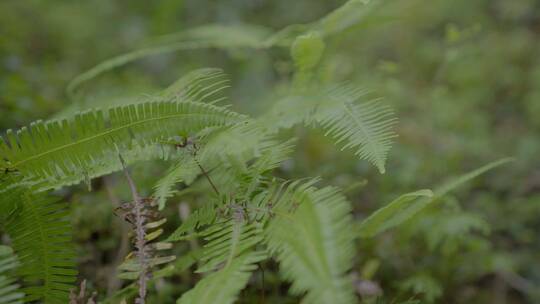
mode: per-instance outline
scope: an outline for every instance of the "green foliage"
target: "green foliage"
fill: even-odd
[[[264,49],[276,46],[290,46],[296,37],[302,34],[317,31],[323,34],[324,36],[334,34],[351,26],[360,23],[371,11],[375,5],[367,4],[361,0],[349,0],[346,4],[318,21],[308,25],[292,25],[272,34],[263,27],[245,24],[241,25],[233,25],[213,24],[205,25],[175,34],[170,34],[152,41],[150,46],[117,56],[105,61],[74,78],[67,87],[67,95],[74,98],[77,89],[83,84],[106,72],[136,60],[153,55],[181,51],[215,48],[222,49],[252,48],[259,49]]]
[[[420,197],[433,197],[433,191],[427,189],[417,191],[405,194],[396,199],[384,207],[375,212],[359,224],[358,228],[360,237],[372,237],[388,229],[397,225],[404,220],[400,218],[404,209],[406,209],[407,205],[414,201]]]
[[[350,85],[343,85],[321,91],[314,88],[315,94],[309,93],[309,89],[304,93],[295,93],[280,100],[264,115],[260,119],[264,125],[271,130],[276,131],[282,128],[288,128],[300,122],[310,125],[317,123],[326,131],[326,135],[334,138],[338,144],[343,143],[343,149],[351,148],[356,150],[356,154],[362,159],[367,160],[378,168],[381,173],[385,173],[385,163],[392,140],[396,135],[392,128],[396,121],[391,109],[377,100],[361,101],[362,98],[366,98],[366,91]]]
[[[540,146],[537,140],[539,81],[537,5],[531,0],[503,1],[377,1],[355,0],[336,2],[316,0],[235,1],[231,2],[173,0],[77,3],[54,0],[0,2],[0,89],[3,93],[0,114],[3,128],[18,127],[41,117],[46,118],[0,139],[0,230],[2,242],[13,247],[23,266],[9,273],[8,286],[20,282],[28,300],[65,303],[65,294],[74,285],[76,267],[102,303],[130,303],[141,289],[141,279],[148,282],[147,303],[288,302],[443,303],[538,303],[537,216],[539,209],[537,162]],[[114,172],[121,169],[119,158],[127,160],[144,201],[158,202],[159,210],[146,210],[148,245],[153,249],[145,272],[131,254],[129,219],[116,208],[129,212],[130,203],[122,203],[129,190]],[[503,173],[472,179],[508,161],[503,159],[461,176],[463,171],[503,155],[517,155],[518,160]],[[44,194],[50,188],[74,209],[74,240],[62,238],[71,235],[66,204],[53,204]],[[63,103],[65,83],[77,72],[112,54],[119,54],[72,79],[66,90],[70,104]],[[432,188],[434,182],[454,175],[459,177],[437,188],[409,193],[410,189]],[[325,143],[332,141],[353,153],[340,154]],[[220,69],[199,69],[203,66],[218,66],[230,72],[234,87]],[[450,192],[465,184],[469,186],[456,195]],[[375,175],[368,163],[373,165],[385,175]],[[83,180],[92,192],[80,191]],[[152,37],[179,28],[181,32]],[[397,131],[394,110],[401,118]],[[381,209],[381,201],[396,199]],[[387,161],[391,142],[397,143]],[[297,179],[305,176],[321,176],[315,179]],[[167,258],[156,249],[167,249]],[[386,96],[384,103],[372,96]],[[106,27],[114,19],[118,26]]]
[[[76,256],[72,241],[72,233],[69,218],[69,211],[65,203],[60,202],[56,199],[47,197],[43,194],[35,194],[24,192],[17,198],[20,202],[16,213],[10,216],[4,227],[12,239],[14,250],[20,258],[21,264],[16,273],[22,278],[26,286],[22,289],[26,294],[25,301],[40,301],[46,303],[66,303],[68,299],[70,290],[74,287],[77,273],[75,260]]]
[[[319,63],[322,57],[324,50],[325,45],[318,33],[315,32],[300,36],[295,40],[295,41],[291,47],[291,56],[295,64],[299,70],[307,70],[315,68]]]
[[[204,264],[196,272],[205,272],[217,269],[221,267],[227,268],[236,258],[252,248],[262,240],[262,229],[258,223],[249,224],[240,206],[234,206],[232,212],[234,212],[233,219],[223,223],[219,223],[211,226],[200,234],[206,242],[201,260]]]
[[[11,248],[7,246],[0,246],[0,303],[5,304],[19,304],[23,303],[24,293],[19,291],[19,286],[10,274],[13,270],[17,268],[19,265],[18,261]]]
[[[405,291],[411,291],[416,294],[420,294],[424,298],[426,303],[434,303],[436,299],[441,298],[443,290],[439,283],[427,274],[420,273],[413,276],[401,282],[399,288]]]
[[[433,192],[429,190],[423,190],[403,195],[386,206],[380,209],[362,222],[358,228],[360,237],[372,237],[384,231],[397,226],[413,217],[449,192],[472,179],[477,177],[492,169],[514,160],[511,158],[504,158],[481,167],[468,173],[453,179],[438,188]]]
[[[395,122],[390,108],[386,107],[375,101],[359,104],[353,103],[364,93],[352,87],[345,87],[329,94],[332,100],[343,100],[341,107],[323,114],[317,118],[326,131],[326,134],[335,138],[338,143],[343,142],[347,142],[342,149],[353,148],[357,149],[356,153],[360,158],[365,159],[373,164],[379,169],[380,173],[385,173],[385,162],[392,142],[392,138],[396,136],[392,130],[392,127]]]
[[[312,190],[302,195],[301,201],[289,202],[289,207],[295,203],[299,205],[291,216],[278,216],[272,220],[266,233],[270,250],[275,253],[281,265],[281,270],[287,280],[292,281],[292,287],[291,292],[298,294],[308,293],[303,301],[310,303],[354,303],[355,301],[352,290],[352,283],[346,274],[350,270],[353,256],[353,246],[352,242],[350,208],[349,204],[342,195],[332,188],[324,188],[319,190]],[[277,210],[285,210],[284,205]]]
[[[220,270],[211,274],[199,281],[195,288],[185,293],[177,302],[178,304],[199,303],[203,304],[222,303],[233,303],[237,297],[238,292],[244,287],[248,280],[252,271],[257,268],[256,263],[265,258],[265,254],[258,252],[247,253],[235,259]]]
[[[196,102],[178,102],[162,101],[114,108],[109,110],[108,117],[100,110],[78,114],[71,120],[54,121],[45,123],[39,121],[14,133],[8,130],[7,139],[0,142],[0,148],[3,158],[3,166],[16,169],[29,178],[46,181],[45,188],[77,183],[83,180],[103,175],[120,169],[117,155],[136,150],[138,155],[150,156],[144,148],[157,144],[162,140],[174,135],[186,137],[206,129],[226,126],[242,120],[242,116],[223,108]]]

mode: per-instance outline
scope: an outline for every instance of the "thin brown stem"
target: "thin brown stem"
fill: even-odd
[[[137,250],[137,258],[141,268],[138,280],[139,290],[139,296],[136,300],[136,304],[145,304],[145,300],[147,292],[148,268],[147,262],[146,233],[144,225],[145,225],[146,219],[144,212],[144,205],[143,201],[139,195],[136,186],[125,165],[123,158],[119,155],[123,168],[123,170],[129,185],[133,199],[132,205],[133,205],[132,212],[134,216],[135,234],[135,246]]]
[[[201,171],[208,181],[212,187],[215,193],[216,193],[219,197],[220,193],[217,188],[215,184],[214,184],[206,170],[205,170],[197,159],[195,159],[195,161]]]

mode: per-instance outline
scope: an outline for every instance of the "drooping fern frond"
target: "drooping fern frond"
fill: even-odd
[[[76,115],[73,120],[54,121],[45,123],[39,121],[14,133],[8,129],[6,138],[0,141],[1,165],[18,170],[24,175],[30,178],[46,181],[47,186],[52,187],[74,183],[100,175],[112,172],[121,168],[117,158],[118,153],[126,154],[130,151],[155,146],[161,139],[179,135],[185,137],[196,134],[205,129],[222,127],[236,123],[244,117],[222,107],[196,102],[155,102],[119,107],[110,109],[107,118],[102,110],[92,111]]]
[[[212,273],[197,283],[193,289],[183,294],[181,298],[176,302],[179,304],[190,304],[194,303],[203,304],[213,304],[218,303],[227,304],[232,303],[237,299],[237,295],[244,287],[247,283],[251,274],[257,267],[256,263],[266,258],[266,254],[261,252],[250,252],[234,258],[228,265],[216,272]]]
[[[44,303],[68,303],[70,290],[74,287],[77,273],[74,248],[72,244],[71,228],[67,203],[58,202],[55,198],[46,197],[43,193],[35,194],[27,192],[21,196],[17,212],[10,216],[5,226],[6,231],[12,239],[13,248],[20,259],[21,265],[17,271],[18,275],[23,279],[24,287],[22,291],[26,292],[25,302],[32,301],[38,301]]]
[[[11,275],[13,271],[19,266],[19,263],[11,248],[7,246],[0,246],[0,303],[5,304],[23,304],[24,293],[20,291],[20,286],[16,282],[15,278]]]
[[[351,85],[342,85],[329,89],[319,90],[315,89],[295,92],[278,101],[271,110],[258,119],[271,132],[275,132],[283,128],[288,128],[299,123],[311,126],[318,124],[326,131],[326,135],[333,137],[337,143],[343,143],[343,149],[354,148],[359,157],[368,161],[377,167],[381,173],[385,173],[385,162],[392,143],[392,139],[396,136],[392,128],[396,121],[391,108],[376,100],[359,101],[367,95],[366,91]]]
[[[336,138],[337,143],[346,142],[342,149],[351,148],[355,148],[357,155],[373,164],[379,169],[380,173],[385,173],[385,164],[388,152],[390,150],[392,139],[396,136],[392,129],[393,124],[395,124],[396,120],[391,109],[387,106],[381,104],[377,101],[373,101],[362,103],[356,103],[359,97],[363,96],[364,92],[350,86],[346,86],[332,91],[328,95],[334,100],[341,101],[340,107],[337,111],[331,110],[324,113],[317,114],[317,119],[327,131],[326,134]]]
[[[269,224],[268,228],[265,232],[270,250],[275,254],[280,264],[280,270],[286,279],[292,282],[291,292],[297,294],[307,293],[303,300],[307,303],[355,303],[355,298],[352,287],[352,281],[346,276],[352,265],[352,258],[354,253],[353,242],[353,236],[350,229],[352,222],[352,218],[350,213],[351,207],[344,197],[334,188],[329,187],[318,190],[311,189],[304,193],[295,212],[289,216],[276,216]]]

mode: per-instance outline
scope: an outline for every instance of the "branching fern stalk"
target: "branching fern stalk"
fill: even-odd
[[[148,280],[151,278],[151,271],[153,266],[170,262],[176,258],[173,256],[160,258],[155,255],[156,251],[160,250],[169,249],[171,244],[165,243],[149,243],[160,236],[163,230],[159,229],[152,232],[149,230],[159,228],[166,220],[164,219],[160,220],[156,219],[155,212],[149,209],[155,206],[153,199],[145,199],[140,196],[134,181],[126,168],[123,158],[119,156],[132,196],[132,202],[121,207],[126,212],[126,218],[132,224],[134,232],[135,258],[128,258],[119,268],[128,272],[119,275],[121,278],[130,279],[137,279],[138,288],[138,297],[135,303],[144,304],[146,300]]]

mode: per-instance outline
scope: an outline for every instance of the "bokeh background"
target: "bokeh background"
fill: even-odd
[[[320,132],[300,127],[290,132],[301,139],[294,157],[281,171],[284,176],[321,176],[324,183],[343,187],[354,205],[356,218],[361,219],[401,194],[422,188],[433,188],[448,179],[505,156],[514,156],[516,161],[475,180],[446,198],[414,220],[374,239],[359,242],[355,269],[358,293],[366,299],[374,293],[389,303],[415,298],[427,303],[540,303],[540,2],[535,0],[411,0],[391,1],[378,0],[381,4],[360,23],[325,40],[326,49],[319,73],[322,81],[335,82],[350,81],[372,91],[393,106],[400,120],[396,130],[399,135],[390,154],[387,173],[383,175],[350,153],[338,151]],[[166,86],[190,70],[205,67],[220,67],[233,80],[228,96],[235,109],[247,113],[262,113],[272,102],[272,92],[290,81],[294,69],[287,47],[264,50],[240,49],[183,51],[147,57],[111,71],[89,82],[74,101],[66,96],[66,86],[71,79],[102,61],[151,43],[153,38],[207,24],[256,24],[276,31],[290,24],[305,23],[318,19],[345,2],[336,0],[153,0],[108,1],[98,0],[1,0],[0,5],[0,131],[20,127],[38,119],[46,119],[66,110],[133,101]],[[104,296],[118,288],[120,283],[109,277],[111,264],[116,257],[121,239],[121,220],[113,215],[111,200],[127,200],[130,196],[122,181],[114,175],[94,181],[94,192],[85,192],[83,186],[65,189],[62,194],[72,202],[73,218],[80,259],[81,277],[87,278],[92,289]],[[159,282],[150,300],[156,303],[171,303],[197,279],[186,273],[171,281]],[[166,164],[142,164],[135,167],[134,174],[148,192]],[[267,275],[270,303],[295,303],[296,299],[287,297],[284,286],[278,284],[277,273]],[[257,291],[246,290],[242,296],[242,303],[258,303]],[[175,203],[165,210],[172,226],[179,221]]]

